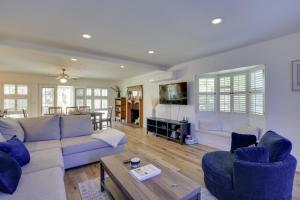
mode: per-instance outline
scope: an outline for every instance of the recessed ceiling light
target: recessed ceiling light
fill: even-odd
[[[123,65],[120,66],[121,70],[122,69],[126,67]]]
[[[148,53],[150,54],[154,54],[154,51],[153,50],[149,50]]]
[[[90,39],[91,37],[91,35],[87,34],[82,34],[82,37],[86,39]]]
[[[78,60],[75,58],[71,58],[72,61],[76,62]]]
[[[216,18],[212,20],[212,24],[218,24],[222,22],[222,19],[220,18]]]

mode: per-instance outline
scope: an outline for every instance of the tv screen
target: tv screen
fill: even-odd
[[[182,82],[180,83],[175,83],[171,84],[159,85],[159,88],[160,104],[172,104],[187,105],[187,82]]]

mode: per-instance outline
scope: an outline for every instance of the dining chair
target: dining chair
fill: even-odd
[[[112,126],[112,116],[113,108],[114,107],[110,106],[109,105],[107,114],[106,118],[102,118],[101,122],[99,123],[103,124],[101,123],[106,122],[106,126],[111,128]]]
[[[79,106],[78,108],[79,112],[90,112],[91,111],[90,106]]]
[[[62,113],[62,107],[50,107],[48,108],[49,110],[49,114],[57,114],[61,115]]]
[[[78,111],[78,107],[66,107],[66,114],[68,115],[72,113],[73,112],[74,112]]]
[[[28,117],[28,114],[26,110],[24,109],[22,109],[23,117],[26,118]]]

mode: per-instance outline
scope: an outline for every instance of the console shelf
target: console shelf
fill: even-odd
[[[147,118],[147,135],[149,133],[148,132],[152,132],[156,134],[157,136],[161,136],[179,143],[184,144],[185,138],[188,135],[190,135],[190,123],[186,122],[183,122],[161,118]]]

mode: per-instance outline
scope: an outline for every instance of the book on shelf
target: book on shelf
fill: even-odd
[[[159,175],[160,173],[161,175],[161,170],[154,166],[155,165],[149,164],[135,169],[130,170],[130,174],[137,180],[139,181],[143,181]]]

